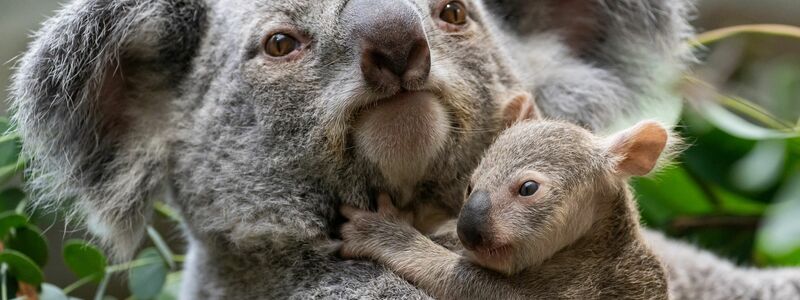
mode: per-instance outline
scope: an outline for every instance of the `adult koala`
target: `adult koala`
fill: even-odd
[[[640,112],[639,96],[659,91],[646,73],[657,65],[652,61],[681,62],[676,48],[688,34],[683,1],[538,1],[531,7],[524,1],[365,0],[290,1],[246,0],[75,0],[46,23],[22,61],[13,86],[14,117],[31,160],[31,187],[42,205],[56,205],[59,199],[74,198],[75,212],[86,217],[90,229],[124,258],[137,247],[151,214],[152,198],[165,195],[184,217],[189,248],[182,296],[186,299],[269,298],[423,298],[427,296],[397,276],[369,262],[343,261],[330,254],[336,229],[338,202],[367,207],[375,191],[389,191],[401,205],[430,205],[454,216],[459,209],[465,178],[501,127],[496,112],[505,98],[526,87],[533,91],[545,114],[601,129],[620,116]],[[510,51],[532,46],[541,51],[513,57],[526,82],[522,85],[509,63]],[[677,273],[703,277],[703,271],[676,262]],[[707,286],[691,283],[676,291],[688,295]],[[726,270],[730,266],[721,261],[708,259],[710,270]],[[663,240],[663,249],[686,246]],[[697,255],[685,254],[674,261],[691,261]],[[535,16],[547,16],[528,23]]]

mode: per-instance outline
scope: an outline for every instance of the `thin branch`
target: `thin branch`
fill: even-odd
[[[751,25],[743,25],[727,27],[709,31],[698,35],[689,43],[693,47],[701,47],[715,42],[720,40],[741,34],[752,33],[781,36],[796,38],[800,39],[800,27],[780,24],[753,24]]]
[[[156,247],[156,248],[161,254],[161,255],[167,263],[170,269],[173,270],[176,268],[176,265],[173,253],[163,238],[152,226],[147,226],[147,232],[150,238]]]
[[[672,229],[679,232],[685,231],[690,229],[707,228],[728,228],[749,229],[756,230],[758,227],[762,218],[755,216],[682,216],[672,220],[670,227]]]

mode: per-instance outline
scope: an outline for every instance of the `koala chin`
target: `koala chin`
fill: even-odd
[[[375,164],[386,179],[399,188],[412,187],[425,173],[429,164],[443,149],[449,134],[449,117],[436,95],[428,92],[404,92],[377,102],[364,109],[357,119],[354,131],[354,140],[357,151],[371,162]]]

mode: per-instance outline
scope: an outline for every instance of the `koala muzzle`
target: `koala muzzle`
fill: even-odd
[[[462,209],[457,224],[457,233],[464,247],[471,250],[484,246],[490,240],[492,235],[489,223],[490,218],[489,216],[491,204],[489,193],[484,191],[474,191],[469,197]]]
[[[389,0],[350,0],[343,12],[343,21],[347,23],[351,29],[350,37],[356,44],[363,78],[369,86],[381,92],[397,92],[402,89],[411,90],[419,89],[426,81],[430,72],[431,60],[429,47],[421,19],[415,8],[405,1]]]

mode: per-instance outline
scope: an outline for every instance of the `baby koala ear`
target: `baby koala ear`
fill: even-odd
[[[504,126],[507,128],[519,122],[534,119],[539,119],[540,117],[538,110],[535,105],[532,95],[527,92],[518,92],[513,94],[512,98],[503,104],[502,117]]]
[[[626,177],[633,176],[644,176],[651,172],[657,164],[662,153],[666,147],[669,138],[669,134],[666,128],[662,125],[654,121],[642,121],[634,126],[612,136],[607,139],[608,151],[617,159],[615,162],[615,171],[619,174]]]

